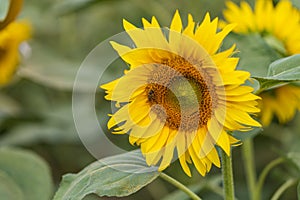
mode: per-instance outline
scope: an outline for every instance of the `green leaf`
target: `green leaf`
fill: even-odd
[[[4,21],[7,15],[9,10],[10,0],[0,0],[0,22]]]
[[[38,156],[30,151],[17,149],[7,148],[0,148],[0,170],[6,174],[11,179],[11,183],[10,187],[12,187],[16,190],[16,186],[20,189],[26,199],[35,200],[47,200],[51,197],[52,191],[52,181],[49,168],[47,164]],[[12,186],[12,180],[15,184],[15,186]],[[20,193],[18,191],[18,196]]]
[[[295,82],[300,80],[300,54],[296,54],[296,55],[291,56],[277,60],[270,64],[270,65],[267,76],[263,77],[253,77],[260,82],[260,88],[259,92],[269,89],[273,87],[278,86],[292,82]]]
[[[24,196],[22,191],[18,185],[13,179],[4,172],[0,170],[0,195],[1,199],[10,200],[8,199],[16,200],[20,200],[24,199]]]
[[[259,82],[260,86],[260,88],[257,92],[256,90],[256,94],[258,94],[266,90],[276,87],[287,84],[292,81],[284,81],[276,80],[275,78],[275,80],[267,78],[255,77],[255,79]]]
[[[145,161],[139,149],[134,151],[102,159],[91,164],[77,174],[68,174],[64,176],[59,188],[55,195],[54,200],[80,200],[89,194],[94,193],[100,196],[127,196],[139,190],[143,187],[150,183],[160,175],[156,167],[149,167],[145,162]]]
[[[279,78],[282,80],[300,80],[300,54],[296,54],[288,57],[277,60],[270,64],[269,70],[268,72],[268,76],[271,76]]]
[[[148,167],[139,149],[134,151],[102,159],[91,164],[77,174],[68,174],[64,176],[59,188],[55,195],[54,200],[65,200],[70,199],[75,200],[84,198],[88,194],[94,193],[100,196],[127,196],[139,190],[143,187],[152,182],[159,174],[156,167]]]

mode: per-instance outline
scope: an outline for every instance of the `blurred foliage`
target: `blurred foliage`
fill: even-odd
[[[151,0],[146,2],[138,0],[55,0],[26,0],[20,17],[29,20],[34,30],[33,38],[29,42],[30,49],[23,52],[24,56],[21,67],[18,71],[14,81],[0,91],[0,147],[7,147],[0,150],[0,196],[5,195],[10,199],[18,199],[31,191],[17,184],[23,180],[17,180],[11,175],[9,170],[30,170],[27,175],[32,175],[30,184],[37,184],[35,189],[45,196],[32,197],[31,199],[47,199],[57,189],[63,174],[70,173],[77,173],[95,160],[81,142],[77,134],[72,114],[72,89],[76,74],[81,63],[91,50],[102,41],[115,34],[122,32],[122,19],[124,18],[136,25],[141,26],[141,17],[148,19],[153,15],[157,17],[162,26],[168,26],[176,9],[180,11],[183,17],[183,22],[186,23],[188,13],[192,13],[196,21],[202,20],[205,13],[209,11],[212,17],[220,16],[225,4],[224,0],[193,0],[185,1]],[[258,173],[273,159],[282,155],[290,159],[290,164],[275,167],[267,178],[263,193],[263,199],[269,199],[275,190],[290,177],[299,177],[299,172],[295,166],[299,166],[300,124],[300,118],[298,114],[295,119],[282,127],[275,119],[272,125],[261,132],[254,132],[255,138],[255,152]],[[253,75],[263,77],[268,73],[268,68],[271,63],[279,58],[276,52],[266,46],[263,40],[256,35],[247,38],[231,34],[224,43],[224,48],[239,40],[237,47],[240,51],[237,55],[245,58],[240,61],[239,68],[254,66]],[[194,171],[192,178],[187,177],[182,171],[179,164],[175,162],[165,172],[188,185],[205,199],[221,199],[219,188],[221,183],[219,177],[220,170],[214,167],[205,179]],[[158,179],[131,196],[120,199],[172,199],[185,199],[184,195],[162,180]],[[96,102],[95,109],[102,128],[113,143],[125,149],[133,148],[128,144],[126,136],[113,135],[109,133],[105,125],[108,119],[110,104],[103,99],[104,93],[100,88],[95,96]],[[236,147],[233,151],[234,171],[236,186],[236,194],[239,199],[248,199],[246,185],[242,163],[240,148]],[[126,67],[124,63],[116,61],[110,69],[106,71],[100,82],[111,80],[121,75]],[[89,118],[84,116],[81,120],[86,121],[86,130],[91,133],[91,140],[101,137],[99,130],[93,130],[88,125]],[[297,191],[295,186],[283,193],[282,199],[297,199]],[[112,149],[104,143],[94,144],[99,147],[100,151],[112,153]],[[2,165],[8,154],[12,164],[17,169]],[[40,157],[46,160],[50,167],[54,184],[53,190],[49,169]],[[87,79],[82,88],[82,93],[88,92],[89,84]],[[93,195],[89,195],[84,199],[100,199]],[[31,152],[14,149],[15,147],[27,149]],[[109,199],[107,196],[101,199]]]
[[[0,22],[4,21],[4,20],[6,17],[9,10],[9,0],[0,0],[1,7],[0,8]]]
[[[294,6],[295,6],[300,9],[300,1],[296,0],[292,0]]]
[[[52,179],[48,165],[39,157],[33,153],[25,150],[17,149],[0,148],[0,177],[1,175],[0,184],[0,194],[1,198],[6,199],[23,200],[21,199],[41,200],[45,200],[49,199],[52,195],[53,190]]]

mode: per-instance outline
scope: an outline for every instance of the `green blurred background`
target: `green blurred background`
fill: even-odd
[[[23,59],[21,67],[14,81],[8,86],[1,89],[0,98],[0,146],[14,146],[32,150],[45,159],[50,167],[56,190],[63,174],[78,172],[96,159],[85,149],[77,134],[72,115],[72,88],[76,73],[81,63],[91,50],[102,41],[114,35],[123,31],[122,22],[123,17],[137,26],[141,26],[141,17],[148,19],[155,15],[162,26],[168,26],[176,9],[179,9],[185,24],[187,17],[187,13],[191,13],[196,21],[201,21],[206,12],[210,12],[212,17],[220,17],[226,1],[220,0],[151,0],[147,1],[135,0],[52,0],[25,0],[20,18],[29,20],[33,27],[33,36],[29,43],[31,50],[31,56]],[[273,159],[291,150],[299,151],[300,139],[300,120],[299,115],[294,120],[283,126],[278,125],[276,121],[262,133],[255,137],[255,156],[258,173]],[[176,161],[165,172],[189,185],[201,185],[200,196],[204,199],[221,199],[220,169],[215,168],[204,178],[197,174],[195,169],[192,178],[187,177],[182,171],[179,165]],[[176,189],[162,180],[158,179],[130,197],[124,197],[119,199],[160,199],[171,194]],[[133,149],[128,143],[126,136],[112,136],[106,128],[107,115],[110,111],[110,103],[104,100],[104,93],[100,88],[96,95],[97,108],[100,123],[108,136],[116,144],[126,149]],[[264,199],[268,199],[275,189],[280,186],[287,176],[300,176],[292,167],[280,166],[273,170],[267,179],[263,192]],[[236,194],[239,199],[247,199],[247,191],[240,146],[233,149],[234,170]],[[121,75],[126,65],[120,61],[115,63],[105,75],[104,79],[112,80]],[[296,188],[292,186],[281,199],[296,199]],[[90,195],[84,199],[115,199],[104,197],[100,198]],[[111,151],[103,146],[102,152]],[[94,130],[96,136],[98,130]]]

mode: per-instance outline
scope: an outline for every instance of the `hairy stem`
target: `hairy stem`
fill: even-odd
[[[223,182],[224,194],[225,200],[234,200],[234,185],[233,178],[232,165],[232,161],[231,156],[228,156],[222,149],[221,152],[222,168]]]

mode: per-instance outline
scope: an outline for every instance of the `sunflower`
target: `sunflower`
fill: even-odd
[[[248,3],[242,1],[239,6],[230,1],[226,2],[227,8],[223,13],[226,22],[220,22],[221,27],[229,23],[235,23],[239,24],[233,29],[233,32],[240,34],[258,33],[265,39],[266,43],[284,57],[300,53],[300,27],[300,19],[299,10],[293,6],[291,2],[287,0],[282,0],[274,7],[272,0],[257,0],[253,9],[251,7]],[[280,123],[285,123],[291,120],[294,116],[296,112],[300,107],[300,88],[290,84],[273,89],[274,90],[264,92],[259,96],[263,97],[259,105],[261,112],[261,121],[264,126],[268,126],[271,122],[274,116],[276,116]],[[298,101],[291,102],[290,99],[298,99]]]
[[[0,86],[3,85],[7,84],[11,79],[15,71],[20,59],[19,58],[19,45],[25,40],[29,38],[30,34],[30,28],[28,24],[23,22],[12,22],[9,24],[4,28],[0,30]]]
[[[234,52],[235,46],[221,52],[219,50],[222,41],[235,25],[230,24],[217,32],[218,19],[211,20],[208,12],[202,22],[198,27],[189,13],[187,26],[183,27],[179,12],[176,11],[169,29],[162,29],[154,16],[150,21],[143,19],[143,29],[138,28],[127,21],[123,21],[124,28],[134,43],[133,48],[113,42],[111,44],[121,57],[130,67],[121,78],[101,86],[107,93],[105,98],[116,103],[117,111],[109,116],[108,127],[115,134],[129,134],[129,143],[139,145],[148,165],[158,165],[159,172],[169,166],[172,161],[177,157],[185,173],[191,177],[191,173],[188,164],[193,163],[199,173],[204,176],[211,168],[213,164],[220,168],[220,162],[216,147],[219,146],[230,156],[230,146],[240,142],[229,133],[235,130],[247,131],[253,127],[260,127],[259,123],[250,117],[250,114],[259,112],[256,100],[260,98],[252,93],[252,87],[242,85],[250,76],[249,72],[235,70],[239,58],[230,57]]]
[[[263,101],[259,102],[260,107],[264,107],[263,108],[264,113],[261,116],[262,125],[263,124],[269,124],[274,114],[277,116],[279,123],[285,123],[294,117],[297,110],[297,109],[300,110],[300,89],[298,86],[290,85],[285,85],[287,86],[283,86],[276,89],[267,91],[261,94],[261,99],[262,97]]]

